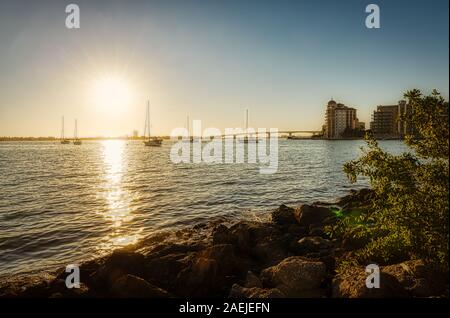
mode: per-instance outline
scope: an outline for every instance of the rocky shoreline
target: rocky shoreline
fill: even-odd
[[[154,298],[177,297],[226,297],[241,298],[320,297],[355,298],[378,297],[448,297],[448,273],[435,273],[422,260],[411,260],[396,264],[381,266],[380,288],[368,289],[365,283],[367,275],[364,267],[357,266],[346,274],[336,275],[336,258],[341,258],[358,248],[358,241],[330,239],[323,227],[332,225],[340,218],[332,207],[338,207],[343,210],[366,207],[373,194],[368,188],[351,193],[332,204],[318,202],[293,208],[282,205],[271,213],[271,220],[266,222],[252,221],[240,221],[233,224],[220,223],[194,227],[187,237],[200,230],[209,233],[203,238],[174,241],[148,245],[144,242],[138,245],[114,251],[110,255],[82,263],[80,267],[81,288],[66,289],[65,279],[68,274],[62,269],[46,279],[36,282],[16,282],[0,287],[0,297],[147,297]]]

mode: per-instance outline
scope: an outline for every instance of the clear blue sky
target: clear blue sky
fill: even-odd
[[[407,89],[418,88],[427,92],[436,87],[448,99],[449,67],[448,0],[418,1],[332,0],[290,1],[232,0],[127,1],[44,1],[0,0],[0,135],[25,136],[59,136],[61,115],[65,115],[68,136],[72,134],[73,119],[78,117],[81,136],[116,135],[130,134],[133,129],[143,130],[146,98],[150,99],[152,106],[152,125],[154,133],[167,134],[174,128],[185,124],[187,113],[193,119],[202,119],[205,125],[219,128],[243,126],[246,107],[250,109],[250,125],[256,127],[276,127],[280,129],[321,129],[326,102],[331,98],[358,109],[358,117],[368,124],[375,105],[396,103]],[[81,28],[75,31],[65,28],[65,5],[76,2],[81,8]],[[368,3],[377,3],[381,10],[381,29],[366,29],[364,22],[366,17],[365,8]],[[105,100],[104,90],[118,90],[113,100]],[[114,83],[102,91],[104,78],[113,78]]]

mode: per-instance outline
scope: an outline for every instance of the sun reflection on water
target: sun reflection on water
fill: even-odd
[[[136,243],[140,237],[140,233],[143,229],[131,229],[125,225],[133,220],[132,210],[130,206],[132,194],[123,187],[123,178],[126,171],[127,164],[126,159],[124,154],[125,150],[125,141],[121,140],[108,140],[102,142],[102,153],[105,171],[104,198],[106,201],[106,208],[102,213],[105,219],[111,223],[112,232],[108,235],[105,243],[101,245],[100,249],[105,250],[109,250],[115,247],[125,246]]]

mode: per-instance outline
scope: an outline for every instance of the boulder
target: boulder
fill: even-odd
[[[329,250],[333,247],[332,242],[319,236],[311,236],[309,237],[305,237],[301,239],[297,242],[297,249],[298,253],[302,254],[315,253]]]
[[[177,283],[176,290],[176,294],[185,297],[210,297],[215,295],[220,287],[216,285],[217,264],[216,260],[202,257],[198,257],[193,260],[190,265],[179,273],[176,279]]]
[[[222,224],[220,224],[214,228],[212,232],[212,236],[213,244],[231,244],[233,241],[230,231],[228,227]]]
[[[261,265],[265,267],[274,265],[278,263],[282,260],[288,256],[287,248],[281,240],[276,240],[267,238],[262,241],[256,244],[251,251],[250,255],[258,261]]]
[[[354,267],[342,274],[335,276],[332,282],[332,297],[339,298],[399,298],[408,296],[407,292],[395,277],[380,270],[380,288],[368,288],[366,285],[366,280],[369,274],[365,273],[365,268],[361,267]]]
[[[296,216],[298,223],[302,226],[308,227],[312,224],[322,223],[326,219],[331,216],[334,216],[330,209],[324,207],[304,204],[298,209]]]
[[[286,229],[286,233],[289,234],[290,234],[298,238],[307,235],[309,231],[308,230],[307,228],[296,223],[294,224],[290,224]]]
[[[309,235],[314,236],[327,237],[326,233],[325,232],[323,227],[322,226],[312,227],[310,225],[310,228]]]
[[[243,261],[235,254],[234,250],[233,245],[229,244],[221,244],[217,245],[214,245],[210,247],[199,253],[199,257],[215,260],[217,265],[217,276],[240,275],[244,275],[247,271],[247,267],[245,261]]]
[[[443,296],[446,292],[446,283],[448,283],[448,276],[444,273],[434,270],[433,267],[427,264],[422,260],[410,260],[398,264],[386,266],[382,268],[382,272],[384,272],[395,277],[404,288],[408,291],[411,296],[416,297]]]
[[[173,254],[187,254],[191,252],[196,252],[202,250],[207,246],[201,242],[196,242],[189,244],[184,244],[170,243],[160,244],[156,246],[147,254],[146,258],[148,259],[160,257]]]
[[[336,204],[345,208],[348,208],[352,206],[358,206],[365,205],[371,202],[375,197],[375,193],[372,189],[366,188],[362,188],[364,189],[356,190],[351,190],[349,195],[347,195],[339,199]]]
[[[213,244],[231,244],[239,251],[243,253],[248,253],[252,250],[254,246],[264,238],[279,234],[276,229],[270,224],[258,222],[245,221],[241,221],[228,228],[226,226],[222,225],[217,226],[213,231]]]
[[[280,207],[273,211],[271,215],[272,217],[272,222],[278,225],[283,225],[296,224],[297,222],[295,209],[282,204]]]
[[[246,279],[245,286],[247,288],[252,288],[254,287],[261,288],[263,287],[262,283],[258,277],[253,273],[250,271],[248,271]]]
[[[71,298],[86,297],[93,296],[89,293],[89,289],[86,284],[85,284],[81,282],[80,281],[79,288],[67,288],[65,279],[56,279],[50,284],[50,288],[53,298],[57,298],[58,293],[59,294],[64,298]],[[80,277],[81,279],[81,274]]]
[[[90,284],[97,290],[102,290],[109,289],[116,280],[122,276],[129,274],[138,276],[142,276],[144,273],[144,268],[145,258],[143,254],[128,251],[126,250],[116,250],[111,255],[106,258],[96,271],[92,273],[89,279]]]
[[[153,285],[141,278],[133,275],[128,274],[121,277],[116,280],[113,285],[111,289],[111,294],[115,297],[122,297],[145,298],[166,298],[171,296],[164,290]]]
[[[284,298],[285,296],[281,291],[275,288],[270,289],[266,289],[257,287],[250,287],[252,288],[243,287],[237,284],[233,284],[233,285],[230,291],[229,297],[232,298]]]
[[[150,282],[165,289],[170,290],[174,289],[176,284],[176,280],[175,279],[182,270],[187,267],[190,259],[191,254],[177,253],[173,253],[175,254],[170,254],[159,257],[152,257],[146,260],[143,277]]]
[[[323,262],[310,260],[297,256],[293,256],[283,260],[283,261],[276,265],[268,268],[262,271],[261,274],[262,281],[264,286],[274,287],[279,289],[282,293],[288,297],[322,297],[325,291],[321,289],[321,286],[326,277],[326,267]]]

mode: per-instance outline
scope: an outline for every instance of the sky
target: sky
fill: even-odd
[[[250,127],[277,128],[281,130],[320,130],[323,123],[326,104],[331,98],[357,109],[359,120],[369,125],[371,114],[377,105],[396,104],[407,89],[418,88],[428,93],[435,87],[448,99],[449,85],[448,0],[414,1],[349,0],[345,1],[320,0],[288,1],[241,0],[87,1],[56,1],[0,0],[0,136],[60,136],[61,116],[65,117],[66,136],[73,135],[74,119],[78,118],[79,136],[121,136],[144,130],[146,102],[150,99],[152,132],[159,135],[168,135],[173,128],[186,126],[186,117],[202,120],[203,127],[243,127],[245,119],[245,109],[250,109]],[[365,27],[366,5],[374,3],[380,7],[380,29],[369,29]],[[75,3],[80,7],[80,29],[66,29],[66,4]]]

